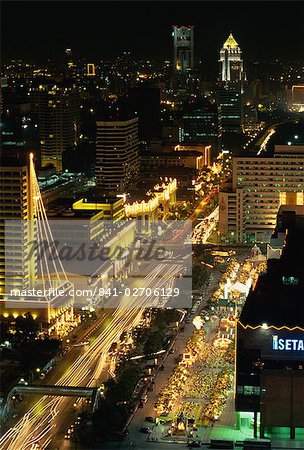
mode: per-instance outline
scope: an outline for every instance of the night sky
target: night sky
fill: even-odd
[[[124,50],[131,50],[135,57],[152,58],[172,58],[172,45],[171,28],[172,24],[195,25],[195,51],[196,59],[205,61],[218,59],[218,52],[231,30],[243,51],[244,58],[252,61],[265,59],[304,60],[304,1],[205,1],[201,0],[193,1],[114,1],[70,1],[2,1],[2,28],[1,44],[2,63],[12,59],[21,59],[35,63],[43,63],[49,58],[53,61],[62,60],[65,47],[69,47],[80,57],[86,57],[95,62],[101,59],[117,55]]]

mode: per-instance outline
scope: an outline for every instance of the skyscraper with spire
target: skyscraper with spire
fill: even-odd
[[[238,44],[232,34],[231,32],[229,36],[225,42],[220,52],[220,81],[228,83],[239,83],[245,79],[245,74],[243,65],[242,52]]]

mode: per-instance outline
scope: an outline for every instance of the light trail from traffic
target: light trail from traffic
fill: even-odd
[[[192,238],[192,242],[195,243],[201,243],[205,244],[210,236],[215,226],[219,219],[219,207],[216,207],[212,213],[207,217],[203,219],[200,223],[196,225],[193,231]]]
[[[138,297],[123,296],[121,304],[112,314],[111,321],[102,332],[86,350],[84,354],[79,356],[64,375],[59,379],[56,385],[66,385],[77,386],[84,384],[92,388],[101,375],[105,367],[107,355],[112,343],[118,340],[123,331],[129,330],[139,323],[144,309],[152,302],[150,297],[141,297],[141,305],[138,304]],[[70,412],[69,402],[71,403],[70,399],[57,397],[43,396],[19,421],[4,434],[0,440],[0,450],[23,450],[46,449],[58,432],[58,423],[64,420],[64,415]],[[150,272],[141,282],[146,287],[154,287],[156,282],[158,289],[168,284],[168,275],[172,278],[177,277],[182,267],[182,264],[165,264],[161,263],[154,267]]]

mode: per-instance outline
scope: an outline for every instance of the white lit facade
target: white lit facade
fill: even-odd
[[[238,44],[231,33],[228,38],[224,44],[220,52],[220,80],[223,82],[239,82],[243,80],[245,76],[244,71],[242,55],[242,52]]]
[[[237,242],[246,242],[251,241],[268,242],[276,224],[276,218],[280,205],[304,205],[304,146],[290,146],[281,145],[275,147],[274,157],[233,157],[233,173],[232,184],[220,192],[219,197],[220,216],[219,223],[219,229],[222,239]]]

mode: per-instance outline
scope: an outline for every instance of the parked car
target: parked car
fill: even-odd
[[[146,418],[145,416],[145,421],[152,423],[154,423],[157,421],[151,416],[147,416]]]
[[[147,434],[149,434],[153,431],[148,427],[142,427],[138,430],[141,432]]]
[[[193,448],[197,448],[201,446],[201,445],[200,441],[189,441],[187,445],[189,447]]]

